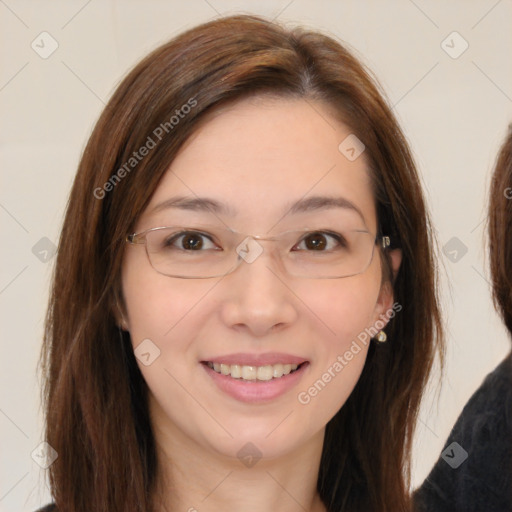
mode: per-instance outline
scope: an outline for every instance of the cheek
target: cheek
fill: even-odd
[[[332,335],[330,340],[326,339],[324,348],[326,353],[332,354],[333,350],[342,350],[363,331],[372,325],[380,288],[380,281],[372,272],[345,279],[325,281],[316,287],[315,293],[307,295],[301,294],[307,298],[304,302],[316,316],[319,322],[325,325]]]
[[[315,313],[321,323],[327,326],[331,335],[319,337],[317,341],[320,345],[316,351],[318,358],[315,365],[311,366],[311,373],[297,396],[298,403],[307,410],[305,417],[316,423],[320,420],[327,423],[345,403],[359,379],[365,363],[370,341],[370,337],[366,331],[372,324],[380,287],[380,265],[374,265],[364,274],[345,279],[328,281],[316,288],[315,293],[310,295],[308,305]]]
[[[177,410],[187,410],[193,419],[192,425],[201,425],[207,421],[200,408],[194,407],[189,391],[200,389],[197,382],[198,350],[194,343],[200,328],[204,325],[206,313],[204,306],[207,302],[209,290],[214,287],[216,280],[179,280],[161,276],[152,269],[144,273],[135,265],[127,265],[123,272],[123,291],[126,305],[130,336],[139,368],[151,392],[150,397],[151,409],[159,424],[168,423],[169,418],[184,431],[190,430],[190,426],[181,414],[176,414]]]
[[[201,325],[201,319],[197,318],[192,326],[187,320],[191,316],[197,317],[202,308],[197,307],[215,284],[217,280],[187,280],[173,279],[156,273],[152,268],[142,270],[131,261],[127,261],[122,274],[123,292],[126,305],[129,328],[133,345],[137,346],[143,339],[149,338],[162,348],[171,345],[176,348],[176,340],[172,340],[174,334],[185,327],[189,329],[195,325]],[[180,336],[181,344],[191,337],[186,336],[181,331]]]
[[[314,299],[309,302],[321,322],[327,325],[332,335],[317,337],[318,347],[316,351],[317,359],[296,397],[302,418],[312,423],[307,427],[311,430],[330,421],[347,400],[358,381],[364,366],[370,342],[370,338],[364,330],[371,326],[374,309],[378,294],[378,287],[366,282],[364,286],[362,282],[357,283],[358,278],[354,278],[350,285],[346,282],[341,285],[341,281],[317,292]]]
[[[171,404],[175,401],[186,403],[190,398],[179,383],[186,383],[189,389],[198,389],[196,380],[200,348],[195,342],[201,330],[208,320],[211,310],[207,306],[218,280],[181,280],[161,276],[151,268],[146,272],[142,272],[134,265],[127,266],[123,276],[123,289],[126,305],[130,335],[138,365],[147,384],[158,401],[164,404],[169,415],[173,416]]]
[[[364,366],[369,345],[355,342],[348,345],[343,352],[332,355],[328,363],[311,375],[310,379],[306,380],[306,384],[297,395],[297,399],[299,411],[299,416],[305,423],[306,430],[313,431],[329,422],[343,406],[351,394],[359,379]]]

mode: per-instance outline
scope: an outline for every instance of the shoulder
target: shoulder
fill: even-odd
[[[463,418],[467,416],[491,409],[496,413],[495,406],[499,404],[499,410],[508,411],[507,407],[511,405],[512,397],[512,352],[495,368],[496,369],[487,376],[482,384],[470,399],[465,407],[461,416]]]
[[[511,433],[512,429],[512,351],[494,371],[487,375],[482,384],[466,404],[451,433],[450,438],[458,437],[453,441],[464,442],[467,448],[471,448],[473,452],[481,447],[486,450],[490,446],[480,446],[481,441],[493,443],[507,440],[499,434]]]
[[[512,352],[496,369],[487,376],[480,387],[472,396],[464,408],[450,434],[441,456],[429,476],[414,496],[418,510],[464,510],[468,511],[485,510],[509,510],[512,503],[511,483],[512,479],[512,445],[510,441],[512,434]]]

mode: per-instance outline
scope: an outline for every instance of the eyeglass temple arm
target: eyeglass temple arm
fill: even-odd
[[[133,233],[126,236],[126,241],[132,244],[145,244],[145,242],[144,238],[138,238],[140,237],[136,235],[138,234]]]

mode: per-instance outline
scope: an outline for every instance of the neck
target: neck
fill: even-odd
[[[325,430],[323,429],[316,435],[291,453],[271,458],[262,457],[257,461],[246,458],[231,457],[217,451],[212,446],[202,445],[188,437],[181,430],[165,424],[165,428],[155,428],[155,436],[158,464],[155,494],[155,510],[163,512],[217,512],[221,510],[243,510],[247,512],[267,512],[272,509],[282,512],[325,512],[326,508],[321,501],[316,489],[322,448]],[[247,453],[251,453],[252,448],[246,448]]]

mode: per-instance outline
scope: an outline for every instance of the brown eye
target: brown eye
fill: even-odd
[[[331,232],[317,231],[319,232],[310,232],[305,235],[295,247],[294,250],[299,250],[307,252],[318,252],[329,253],[343,249],[347,249],[348,245],[346,239],[342,234]]]
[[[314,233],[307,236],[304,240],[306,248],[310,250],[324,250],[327,245],[326,236],[320,233]]]
[[[208,250],[217,249],[212,239],[207,234],[191,231],[182,231],[165,238],[160,245],[163,249],[172,251],[173,250],[178,250],[190,252],[201,252]]]
[[[203,246],[203,241],[201,236],[196,234],[189,234],[181,237],[182,239],[182,246],[184,249],[191,250],[198,250],[202,248]]]

